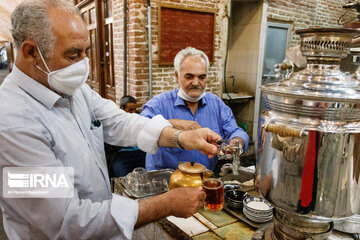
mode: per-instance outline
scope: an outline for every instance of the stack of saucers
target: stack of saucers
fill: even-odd
[[[229,207],[241,209],[243,208],[243,201],[244,199],[247,195],[247,193],[238,189],[232,189],[234,190],[230,190],[225,193],[225,199]]]
[[[243,201],[243,212],[248,219],[254,222],[261,223],[263,223],[271,220],[273,216],[273,207],[270,203],[266,202],[263,198],[259,197],[255,197],[247,196]]]

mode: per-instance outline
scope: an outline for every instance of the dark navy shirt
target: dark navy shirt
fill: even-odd
[[[208,92],[206,94],[199,102],[198,108],[195,116],[186,104],[184,100],[177,96],[178,88],[158,95],[148,101],[144,106],[141,115],[151,118],[160,113],[166,119],[180,119],[194,121],[198,122],[200,126],[209,128],[220,135],[224,139],[231,139],[235,137],[241,137],[245,142],[244,150],[247,150],[249,138],[247,134],[238,126],[231,110],[220,98],[213,94]],[[160,147],[156,154],[147,154],[146,159],[146,166],[147,170],[151,170],[167,168],[176,169],[179,162],[188,161],[194,161],[203,164],[209,169],[213,170],[217,161],[216,157],[210,159],[205,155],[196,150],[191,151],[177,148]]]

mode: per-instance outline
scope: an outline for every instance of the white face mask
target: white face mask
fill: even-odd
[[[189,96],[182,88],[183,87],[180,87],[178,92],[177,95],[184,100],[190,102],[197,102],[202,99],[205,95],[205,90],[203,91],[201,95],[195,98]]]
[[[39,47],[38,49],[39,53],[46,68],[48,72],[41,69],[37,64],[36,67],[43,72],[48,75],[48,82],[52,90],[71,96],[87,79],[89,74],[89,60],[87,57],[82,60],[67,67],[51,72],[46,63],[41,53]]]

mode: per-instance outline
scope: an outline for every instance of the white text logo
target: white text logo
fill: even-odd
[[[40,187],[46,188],[50,186],[55,188],[62,187],[69,187],[69,185],[64,174],[51,174],[53,175],[47,174],[17,174],[8,172],[8,186],[11,187],[29,187],[33,188]]]
[[[42,198],[68,198],[73,197],[74,191],[74,169],[70,167],[5,167],[3,170],[3,196],[6,198],[27,198],[31,197]]]

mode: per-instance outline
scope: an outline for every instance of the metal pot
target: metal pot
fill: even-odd
[[[213,171],[209,170],[203,165],[199,163],[191,162],[182,162],[178,164],[178,169],[175,170],[172,174],[170,178],[170,183],[169,188],[172,189],[178,187],[199,187],[202,185],[202,181],[207,178],[211,178],[213,175]]]
[[[261,126],[258,142],[258,160],[257,170],[260,193],[276,207],[278,213],[275,217],[282,223],[278,230],[284,231],[297,219],[300,225],[306,224],[306,229],[314,222],[329,222],[333,219],[347,217],[359,212],[360,206],[360,142],[360,99],[359,84],[348,74],[340,71],[340,59],[346,56],[349,51],[351,41],[360,31],[345,29],[308,29],[295,31],[301,38],[301,50],[307,58],[307,68],[278,83],[266,85],[261,87],[267,109],[262,113],[260,121]],[[317,229],[309,229],[310,232],[314,230],[313,234],[318,234]],[[322,228],[324,232],[329,231]]]

